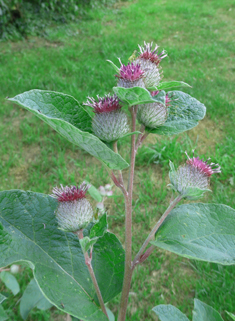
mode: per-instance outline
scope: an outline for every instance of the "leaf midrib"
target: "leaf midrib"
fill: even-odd
[[[57,266],[63,271],[71,278],[77,283],[87,296],[91,299],[91,303],[95,304],[94,303],[93,301],[92,303],[92,299],[85,289],[81,286],[76,279],[72,276],[57,263],[53,257],[52,257],[42,248],[35,242],[32,240],[26,235],[21,231],[19,230],[10,223],[4,218],[1,215],[0,217],[12,227],[16,230],[21,234],[25,236],[28,241],[32,243],[44,253],[46,254],[48,258],[52,259],[52,260],[56,265]],[[34,266],[35,268],[35,264],[31,261],[29,260]],[[27,260],[23,260],[21,261],[25,261]],[[96,304],[95,305],[98,307]]]

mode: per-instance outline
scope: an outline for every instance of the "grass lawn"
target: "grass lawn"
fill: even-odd
[[[18,94],[31,89],[46,89],[65,93],[73,96],[80,102],[85,102],[87,96],[102,95],[111,91],[116,82],[113,69],[105,60],[110,59],[118,64],[117,56],[125,63],[135,49],[144,41],[157,43],[169,53],[161,64],[164,72],[164,81],[173,80],[181,80],[190,84],[193,88],[181,89],[205,104],[207,108],[207,116],[195,129],[177,136],[169,137],[150,135],[141,148],[138,155],[135,179],[133,240],[135,254],[148,233],[168,204],[172,193],[165,187],[168,183],[169,159],[177,165],[181,164],[185,158],[184,152],[195,148],[199,156],[210,157],[222,166],[222,173],[213,177],[211,181],[212,193],[208,193],[201,201],[206,202],[223,203],[235,208],[235,135],[234,88],[235,72],[234,61],[235,43],[234,38],[235,2],[230,0],[219,1],[199,0],[137,0],[125,2],[118,2],[110,8],[91,10],[80,23],[52,27],[47,30],[47,38],[30,38],[26,41],[12,42],[0,42],[0,139],[1,143],[0,174],[0,190],[19,189],[50,193],[53,186],[61,184],[77,184],[86,179],[97,187],[110,182],[108,175],[104,166],[85,152],[70,144],[47,125],[30,113],[5,100],[6,96],[13,97]],[[194,296],[212,306],[221,313],[225,321],[230,321],[224,310],[235,313],[235,266],[224,267],[209,263],[190,261],[163,250],[155,250],[151,257],[135,271],[132,284],[127,320],[158,320],[150,308],[160,304],[171,304],[176,306],[191,318]],[[124,203],[120,190],[114,189],[114,195],[106,204],[108,209],[110,230],[118,234],[123,243]],[[45,312],[36,310],[30,314],[28,320],[64,320],[62,313],[53,309]],[[21,320],[18,302],[22,292],[16,297],[10,296],[2,306],[10,311],[10,320]],[[18,277],[23,291],[33,273],[29,269],[24,269]],[[119,143],[119,152],[125,159],[129,158],[129,136]],[[109,306],[116,315],[119,296]],[[4,286],[0,282],[0,292],[5,291]]]

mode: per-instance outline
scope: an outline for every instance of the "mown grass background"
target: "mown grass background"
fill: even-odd
[[[202,201],[223,203],[235,208],[235,180],[234,79],[234,55],[235,49],[234,34],[235,2],[227,0],[222,1],[196,0],[135,0],[137,1],[118,2],[108,8],[92,8],[80,22],[48,27],[44,38],[30,37],[26,40],[0,43],[0,93],[1,137],[0,190],[17,188],[46,193],[50,193],[53,186],[60,184],[78,184],[85,179],[97,187],[110,182],[105,168],[96,160],[61,137],[47,125],[28,112],[5,100],[6,96],[13,97],[18,94],[31,89],[44,89],[62,92],[73,96],[82,103],[89,96],[102,95],[111,91],[116,82],[113,70],[106,59],[116,62],[119,56],[124,63],[142,41],[157,43],[168,52],[168,57],[161,63],[164,73],[164,80],[182,80],[190,84],[193,88],[183,90],[204,103],[207,108],[207,116],[195,129],[177,136],[169,137],[150,135],[138,153],[133,206],[134,210],[133,240],[135,253],[156,221],[167,206],[172,193],[166,187],[168,183],[169,159],[178,165],[184,162],[185,158],[184,152],[196,147],[197,154],[211,158],[222,166],[222,173],[211,178],[211,187],[214,193],[207,194]],[[224,310],[235,313],[235,266],[225,267],[214,264],[186,260],[171,253],[157,249],[150,258],[134,272],[128,311],[127,320],[158,320],[150,308],[160,304],[174,304],[191,319],[194,296],[212,306],[221,313],[225,321],[230,321]],[[106,203],[109,215],[110,229],[124,241],[124,205],[121,192],[115,188],[113,197]],[[18,277],[22,288],[21,294],[16,297],[11,296],[3,305],[10,314],[10,320],[21,320],[18,301],[32,274],[30,270],[24,269]],[[29,320],[64,320],[63,313],[53,309],[44,312],[37,310],[30,313]],[[123,157],[129,159],[129,137],[119,142],[119,150]],[[109,306],[116,315],[119,296]],[[0,282],[0,291],[6,291]]]

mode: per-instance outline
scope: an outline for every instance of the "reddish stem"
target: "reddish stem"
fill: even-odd
[[[149,248],[145,253],[147,254],[143,254],[146,248],[151,240],[154,236],[157,231],[160,227],[163,222],[174,207],[181,201],[182,197],[183,196],[177,196],[174,201],[170,203],[169,207],[167,209],[153,228],[152,230],[149,234],[142,246],[135,258],[133,262],[133,268],[138,264],[142,262],[141,259],[141,258],[145,260],[152,252],[153,250],[152,246],[150,251]]]
[[[107,317],[109,320],[108,316],[104,303],[99,287],[95,276],[93,268],[91,263],[92,259],[92,248],[90,251],[90,257],[87,252],[84,253],[85,263],[87,266],[93,283],[95,288],[96,292],[101,308],[103,312]],[[83,230],[80,230],[76,232],[76,233],[79,239],[82,239],[83,237]]]
[[[125,207],[126,211],[125,224],[125,253],[126,251],[125,260],[125,271],[124,276],[122,293],[121,297],[119,313],[118,317],[118,321],[124,321],[126,317],[127,306],[128,302],[128,298],[131,284],[132,272],[132,196],[133,190],[134,172],[136,151],[135,140],[135,134],[133,134],[131,138],[131,160],[130,165],[128,186],[127,193],[125,196]],[[132,118],[132,132],[136,132],[136,122],[137,106],[133,106],[129,108]]]

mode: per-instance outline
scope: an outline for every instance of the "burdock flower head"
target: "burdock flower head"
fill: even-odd
[[[145,126],[150,128],[152,129],[162,125],[166,122],[168,114],[167,110],[167,106],[169,105],[170,100],[167,94],[166,97],[165,105],[159,102],[143,104],[138,107],[137,116],[138,121]],[[151,93],[153,97],[159,93],[159,91],[155,91]]]
[[[95,114],[92,122],[92,126],[94,134],[102,140],[106,142],[112,142],[117,140],[124,135],[129,131],[128,120],[127,116],[124,111],[121,110],[122,106],[119,99],[115,96],[106,95],[105,97],[101,98],[97,95],[98,101],[93,98],[88,97],[87,102],[83,104],[92,107]]]
[[[125,65],[121,63],[121,61],[120,60],[121,66],[119,72],[120,73],[114,76],[118,78],[119,78],[118,83],[118,87],[130,88],[138,86],[139,87],[145,87],[144,84],[143,80],[144,72],[139,64],[129,63],[125,66]]]
[[[166,52],[163,50],[162,52],[158,53],[158,46],[157,44],[153,50],[152,47],[153,43],[145,43],[144,41],[144,45],[142,48],[139,44],[139,56],[135,59],[134,64],[139,64],[144,72],[145,73],[144,82],[146,88],[157,87],[161,79],[161,75],[159,67],[161,60],[167,56]]]
[[[86,193],[90,186],[84,182],[79,186],[81,187],[75,186],[70,186],[72,187],[66,186],[64,188],[62,184],[60,188],[55,187],[52,191],[53,193],[51,196],[57,199],[59,204],[57,209],[55,212],[60,229],[67,231],[75,232],[84,228],[94,219],[93,212],[91,205],[86,198]]]
[[[175,169],[173,163],[170,163],[171,170],[169,174],[171,183],[170,186],[185,198],[191,200],[197,200],[202,196],[205,191],[209,191],[209,179],[212,174],[221,172],[219,164],[209,163],[210,158],[205,161],[203,159],[199,159],[199,157],[194,157],[194,150],[193,152],[193,156],[191,159],[186,152],[188,159],[185,165],[181,166],[176,170]]]

